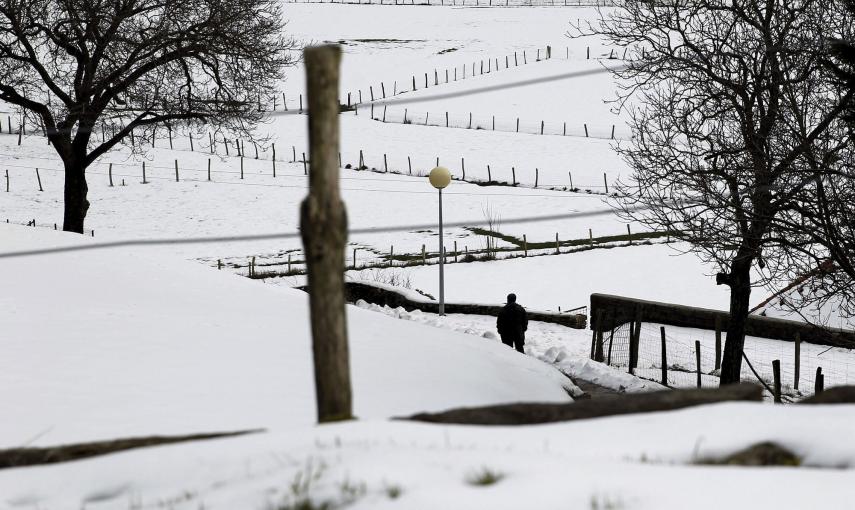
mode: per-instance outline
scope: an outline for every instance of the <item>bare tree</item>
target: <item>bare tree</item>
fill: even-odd
[[[172,128],[208,123],[249,137],[253,125],[261,119],[260,98],[271,95],[286,65],[292,63],[293,42],[283,37],[284,22],[278,1],[271,0],[0,0],[0,100],[22,108],[22,113],[42,127],[62,161],[65,169],[64,230],[82,233],[89,204],[85,171],[97,158],[121,143],[141,146],[159,123]],[[95,139],[99,122],[104,134],[100,143]]]
[[[766,284],[782,276],[774,270],[783,264],[769,264],[791,240],[775,228],[777,219],[798,214],[798,198],[847,141],[829,136],[854,92],[841,90],[822,65],[816,49],[823,44],[822,29],[835,26],[839,9],[837,1],[801,0],[671,0],[665,4],[634,2],[602,15],[599,25],[573,33],[597,33],[611,43],[628,48],[628,61],[613,71],[620,84],[618,106],[630,112],[633,139],[617,148],[633,171],[632,180],[621,184],[617,206],[624,217],[658,229],[680,232],[689,247],[718,270],[717,283],[730,286],[730,317],[721,371],[722,385],[740,380],[745,330],[752,286]]]
[[[840,325],[855,315],[855,146],[852,142],[855,125],[855,99],[850,92],[846,118],[849,123],[834,123],[828,129],[808,161],[811,169],[805,174],[813,177],[813,181],[794,198],[795,205],[789,213],[776,217],[772,229],[788,239],[781,256],[774,261],[780,266],[776,270],[793,282],[777,302],[777,306],[800,315],[806,321],[824,325],[832,321]],[[815,48],[838,86],[829,93],[842,93],[855,90],[855,0],[844,0],[845,9],[837,12],[840,17],[836,25],[822,27],[827,46]]]

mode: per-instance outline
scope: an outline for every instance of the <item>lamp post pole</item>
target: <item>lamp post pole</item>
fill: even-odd
[[[440,316],[445,315],[444,282],[444,266],[445,258],[442,211],[442,190],[450,184],[451,180],[451,175],[448,169],[441,167],[437,167],[432,169],[429,175],[429,181],[439,192],[439,304],[438,311]]]
[[[445,316],[444,307],[445,303],[444,294],[444,265],[445,257],[443,231],[443,221],[442,212],[443,208],[442,203],[442,188],[439,188],[439,251],[440,255],[439,268],[439,316]]]

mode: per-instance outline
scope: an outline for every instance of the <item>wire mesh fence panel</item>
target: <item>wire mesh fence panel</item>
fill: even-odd
[[[795,383],[796,342],[791,341],[752,337],[745,338],[743,350],[745,355],[742,365],[742,380],[759,383],[769,390],[774,387],[773,360],[779,360],[781,364],[781,392],[785,399],[792,401],[813,394],[817,368],[821,368],[826,388],[855,383],[855,350],[800,342],[799,347],[799,371],[798,389]],[[717,348],[715,331],[680,327],[664,326],[667,386],[672,387],[696,387],[700,378],[700,387],[714,387],[719,386],[721,354],[725,346],[725,333],[721,333],[721,340]],[[634,370],[635,375],[658,382],[662,382],[663,351],[660,324],[642,323],[638,340],[637,364]],[[604,333],[604,361],[614,367],[628,371],[629,361],[629,324],[625,324]],[[610,346],[612,351],[609,358],[608,353]]]

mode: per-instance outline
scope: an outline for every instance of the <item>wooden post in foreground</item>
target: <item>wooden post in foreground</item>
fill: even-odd
[[[339,115],[338,94],[341,51],[338,46],[327,45],[306,48],[304,54],[307,78],[310,156],[313,170],[309,175],[309,193],[301,206],[301,231],[308,277],[317,413],[319,423],[352,419],[352,398],[346,320],[344,284],[344,251],[347,235],[347,221],[345,208],[340,196],[337,157],[339,146]]]

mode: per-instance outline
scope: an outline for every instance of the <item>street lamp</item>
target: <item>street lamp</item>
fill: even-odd
[[[451,174],[448,169],[441,167],[437,167],[432,169],[429,175],[429,180],[432,186],[439,190],[439,195],[439,315],[444,316],[444,260],[445,256],[443,234],[442,205],[442,190],[450,184],[451,180]]]

